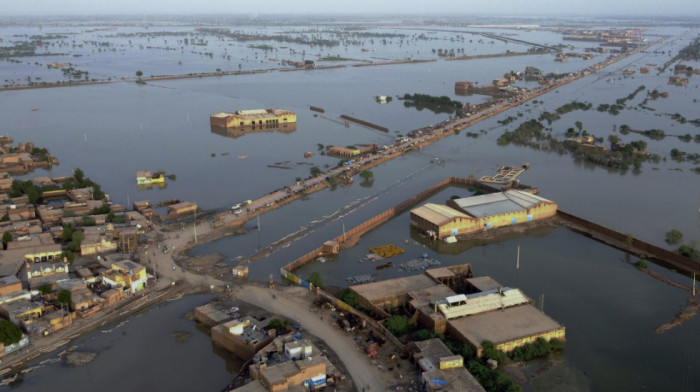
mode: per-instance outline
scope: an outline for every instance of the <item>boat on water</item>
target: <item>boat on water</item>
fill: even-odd
[[[379,265],[375,268],[378,270],[391,267],[393,264],[392,260],[391,262],[390,260],[389,262]]]
[[[137,171],[136,177],[137,185],[146,185],[164,183],[165,179],[164,173],[160,172],[155,173],[151,173],[151,172],[147,170],[145,171]]]
[[[312,152],[305,152],[304,155],[305,158],[308,158],[313,156],[315,154]]]

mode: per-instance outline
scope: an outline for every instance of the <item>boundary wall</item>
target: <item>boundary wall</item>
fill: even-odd
[[[671,265],[685,272],[700,273],[700,263],[606,227],[568,213],[558,210],[556,215],[559,219],[560,224],[609,245],[642,257],[652,257],[657,260]],[[343,235],[333,238],[343,249],[354,245],[360,237],[448,186],[478,186],[485,190],[493,192],[500,189],[481,183],[473,178],[465,178],[449,177],[355,227]],[[404,344],[386,329],[382,323],[355,309],[332,295],[295,275],[292,271],[312,261],[323,253],[321,246],[283,266],[280,270],[282,277],[294,283],[305,287],[319,296],[326,299],[339,308],[360,318],[399,348],[405,350]]]

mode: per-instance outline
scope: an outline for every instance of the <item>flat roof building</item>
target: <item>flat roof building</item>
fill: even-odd
[[[481,313],[467,317],[458,318],[449,320],[447,328],[451,335],[465,343],[469,343],[480,357],[482,350],[481,343],[486,340],[493,342],[497,349],[508,352],[521,345],[534,342],[537,338],[541,337],[548,341],[553,338],[564,340],[565,336],[565,328],[532,305],[527,304],[513,307],[503,310],[497,310]]]
[[[481,343],[485,340],[493,342],[497,348],[506,352],[524,344],[533,342],[540,337],[549,340],[553,338],[565,340],[565,328],[532,306],[529,298],[518,289],[503,287],[490,277],[474,278],[469,264],[426,270],[424,274],[353,286],[348,287],[358,295],[358,300],[361,305],[382,316],[390,316],[383,310],[387,307],[402,307],[408,314],[415,315],[418,324],[437,333],[448,333],[457,339],[472,346],[480,356],[482,351]]]
[[[543,219],[556,215],[557,206],[554,202],[526,192],[517,190],[507,190],[507,191],[458,199],[448,200],[447,206],[428,203],[410,211],[411,224],[437,238],[442,239],[451,236],[465,235],[494,228]]]
[[[233,113],[223,112],[212,114],[210,117],[210,122],[212,126],[228,128],[235,127],[251,127],[273,125],[279,125],[284,126],[290,123],[296,123],[296,113],[287,110],[275,108],[273,109],[239,110]]]
[[[427,391],[446,391],[485,392],[485,390],[464,366],[464,361],[462,355],[453,355],[447,346],[438,338],[428,340],[413,342],[408,346],[408,350],[421,371],[423,384]]]

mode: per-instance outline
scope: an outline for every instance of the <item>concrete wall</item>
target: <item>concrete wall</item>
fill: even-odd
[[[237,337],[228,332],[222,325],[212,327],[211,332],[212,342],[224,348],[243,360],[249,360],[263,347],[273,340],[273,337],[267,337],[266,339],[252,343],[246,343],[244,340]]]
[[[500,342],[493,342],[497,349],[507,353],[518,347],[522,346],[529,343],[533,343],[540,337],[547,341],[556,338],[563,341],[565,340],[565,327],[560,327],[560,328],[517,338]],[[469,344],[474,350],[478,357],[481,357],[483,350],[481,346],[481,342],[473,342],[469,340],[449,323],[447,323],[447,333],[463,343]]]
[[[609,245],[637,255],[641,257],[651,257],[671,265],[680,270],[690,273],[700,273],[700,263],[662,248],[653,245],[617,231],[565,212],[560,210],[556,213],[562,224],[570,228],[590,236]]]

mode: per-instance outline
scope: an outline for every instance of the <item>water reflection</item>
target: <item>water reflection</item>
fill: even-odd
[[[211,125],[211,133],[217,134],[221,136],[232,138],[236,139],[247,134],[253,133],[270,132],[276,131],[287,134],[291,133],[297,130],[297,126],[296,123],[289,123],[287,124],[275,124],[252,126],[229,128]]]
[[[440,254],[454,255],[458,255],[470,249],[492,244],[499,244],[520,238],[533,237],[545,237],[557,228],[553,226],[541,226],[521,228],[517,231],[503,232],[499,233],[496,238],[486,239],[479,239],[461,240],[451,244],[440,240],[431,240],[419,229],[412,226],[410,232],[411,239]]]

